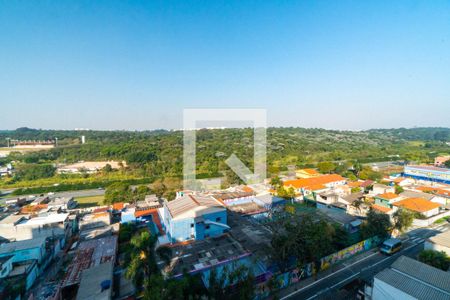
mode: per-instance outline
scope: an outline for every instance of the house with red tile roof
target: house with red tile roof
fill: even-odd
[[[432,202],[422,198],[407,198],[394,203],[393,204],[394,206],[404,208],[411,211],[419,213],[428,218],[433,216],[439,214],[440,209],[441,205],[437,203]]]
[[[294,188],[297,194],[304,195],[308,195],[314,192],[322,192],[333,188],[339,186],[346,184],[346,179],[338,174],[328,174],[326,175],[321,175],[316,177],[296,179],[297,180],[288,180],[283,183],[284,188],[288,189],[292,187]]]

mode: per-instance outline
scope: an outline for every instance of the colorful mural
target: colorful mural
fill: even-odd
[[[332,254],[321,259],[320,264],[320,270],[323,271],[327,269],[333,265],[338,263],[351,257],[355,255],[363,252],[369,250],[378,245],[380,240],[376,237],[375,237],[360,242]],[[311,277],[315,272],[314,263],[310,263],[301,268],[296,268],[287,272],[277,275],[276,276],[277,287],[280,289],[285,288],[292,284],[299,282],[303,279]],[[259,299],[263,299],[268,292],[267,282],[270,280],[271,276],[266,276],[267,281],[261,285],[260,294],[255,298]]]

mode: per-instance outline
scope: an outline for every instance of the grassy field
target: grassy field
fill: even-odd
[[[102,195],[98,195],[100,196],[94,196],[80,197],[76,197],[75,199],[78,203],[80,208],[84,208],[89,207],[103,205],[104,200],[104,196]]]

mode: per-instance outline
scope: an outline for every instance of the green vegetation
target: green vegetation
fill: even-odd
[[[318,220],[309,214],[305,214],[301,217],[288,217],[282,220],[274,226],[272,226],[275,231],[271,243],[273,248],[272,259],[277,262],[281,270],[285,270],[289,267],[288,262],[294,258],[299,267],[311,262],[318,264],[321,258],[343,248],[349,245],[350,238],[348,233],[341,226],[332,224],[322,219]]]
[[[448,217],[444,217],[439,219],[434,222],[436,224],[440,224],[444,223],[448,220],[450,219],[450,216],[446,216]]]
[[[375,236],[377,236],[383,239],[389,236],[392,228],[392,225],[388,215],[375,212],[372,208],[367,214],[366,220],[362,223],[361,228],[361,233],[362,239],[366,239]]]
[[[78,206],[82,208],[96,206],[100,206],[104,204],[104,196],[100,195],[98,196],[91,196],[81,197],[77,197],[73,200],[75,200],[78,202]]]
[[[449,270],[450,264],[450,257],[448,257],[446,253],[442,251],[442,252],[431,250],[424,250],[420,252],[418,257],[419,261],[447,272],[448,268]]]
[[[133,282],[144,299],[154,300],[165,299],[171,300],[186,299],[228,299],[233,295],[241,299],[253,299],[254,293],[254,278],[249,268],[242,266],[235,266],[229,269],[226,266],[219,277],[213,269],[209,279],[210,288],[206,290],[201,281],[200,275],[190,275],[185,271],[181,279],[165,279],[158,269],[156,258],[158,257],[163,261],[166,266],[170,263],[172,256],[172,249],[163,245],[155,249],[157,238],[145,230],[139,232],[134,224],[124,224],[121,228],[119,234],[120,252],[124,254],[126,267],[125,276]],[[231,282],[232,286],[224,284]],[[132,236],[131,240],[128,238]]]
[[[399,208],[393,215],[393,220],[394,222],[392,227],[400,232],[404,231],[412,225],[415,215],[415,214],[410,211],[403,209]]]
[[[47,187],[57,184],[64,186],[90,183],[105,186],[115,181],[132,180],[163,180],[167,178],[181,178],[183,163],[183,131],[148,131],[138,132],[116,131],[56,131],[21,128],[13,131],[0,131],[0,146],[5,146],[7,137],[13,139],[34,139],[41,140],[58,138],[58,147],[53,149],[26,153],[12,152],[8,157],[0,159],[0,165],[13,161],[17,172],[13,177],[0,179],[0,188]],[[287,172],[288,167],[317,167],[324,173],[335,172],[355,180],[355,174],[364,179],[379,180],[383,174],[361,167],[362,163],[378,161],[402,159],[420,162],[431,162],[438,153],[448,152],[448,146],[444,143],[448,140],[450,129],[443,128],[425,128],[372,130],[359,132],[296,128],[267,128],[267,148],[268,176],[276,175],[280,172]],[[203,178],[225,176],[225,186],[241,182],[223,161],[234,152],[244,163],[252,168],[253,160],[253,130],[249,128],[242,129],[197,130],[197,176]],[[126,161],[127,165],[118,170],[106,168],[97,174],[54,175],[54,165],[88,160],[107,160]],[[80,135],[86,136],[87,144],[81,144]],[[166,187],[163,193],[173,194],[173,189]]]

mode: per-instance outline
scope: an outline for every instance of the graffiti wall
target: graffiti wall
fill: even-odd
[[[371,249],[379,244],[379,239],[375,237],[360,242],[321,259],[320,264],[320,270],[322,271],[328,269],[332,265],[338,263],[351,257],[355,255]],[[285,288],[292,284],[294,284],[306,278],[313,276],[315,269],[313,263],[309,263],[302,268],[296,268],[287,272],[275,276],[275,278],[277,289]],[[266,281],[265,287],[261,290],[265,292],[261,294],[256,298],[264,298],[263,294],[267,295],[268,286]],[[267,276],[267,280],[270,280],[271,276]]]
[[[321,259],[321,265],[320,270],[322,271],[328,269],[332,265],[349,258],[359,253],[369,250],[378,244],[378,238],[371,238],[360,242],[349,247],[341,250],[335,253],[325,257]]]

